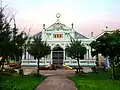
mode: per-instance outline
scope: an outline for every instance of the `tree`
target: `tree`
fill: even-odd
[[[29,53],[35,57],[36,59],[37,57],[38,63],[37,69],[38,67],[37,71],[39,76],[39,62],[41,58],[46,56],[51,53],[50,52],[51,50],[49,45],[47,45],[47,43],[42,41],[40,37],[33,37],[33,41],[29,46]]]
[[[2,59],[0,65],[1,70],[0,71],[4,70],[3,69],[5,60],[9,61],[7,60],[10,58],[14,58],[12,57],[17,58],[22,57],[22,53],[23,49],[22,47],[25,42],[27,39],[28,35],[24,32],[23,31],[19,33],[18,34],[18,29],[16,28],[15,17],[14,20],[14,29],[13,27],[12,29],[10,24],[13,19],[13,17],[11,17],[8,21],[8,16],[5,16],[3,13],[3,12],[5,8],[6,7],[2,8],[1,6],[0,13],[0,57],[2,57]]]
[[[23,46],[28,38],[28,36],[24,31],[18,32],[19,29],[16,27],[15,18],[14,20],[14,28],[12,30],[12,41],[11,39],[12,45],[12,50],[13,48],[12,53],[12,55],[14,59],[15,60],[19,61],[21,59],[22,59],[23,48],[24,50]]]
[[[120,61],[119,57],[120,57],[119,49],[120,51],[120,31],[118,30],[111,32],[107,33],[109,32],[104,33],[104,35],[103,35],[90,44],[91,48],[95,49],[94,50],[93,52],[92,50],[92,54],[93,56],[99,54],[100,53],[105,57],[109,57],[109,59],[112,69],[112,77],[114,80],[116,76],[115,73],[115,67],[119,66]]]
[[[80,66],[79,61],[82,57],[83,60],[85,53],[86,55],[86,47],[81,43],[82,42],[77,40],[75,41],[76,40],[71,40],[70,46],[69,44],[66,48],[66,50],[68,57],[71,57],[72,59],[76,59],[78,63],[79,70],[80,72]]]
[[[5,60],[7,60],[9,55],[10,55],[11,51],[11,40],[10,42],[11,38],[11,31],[10,24],[11,18],[8,23],[8,21],[4,14],[3,15],[4,8],[1,8],[0,11],[0,56],[2,57],[1,64],[0,63],[1,70],[0,71],[4,70],[3,69]]]

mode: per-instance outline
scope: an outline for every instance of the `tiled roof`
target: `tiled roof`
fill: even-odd
[[[87,37],[75,31],[75,39],[89,39]]]

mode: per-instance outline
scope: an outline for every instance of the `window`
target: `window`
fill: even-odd
[[[54,34],[54,38],[56,38],[56,34]]]
[[[63,34],[53,34],[53,37],[56,38],[63,38]]]

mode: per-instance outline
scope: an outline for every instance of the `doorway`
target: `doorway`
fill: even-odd
[[[52,53],[53,57],[52,55],[53,64],[56,65],[57,68],[62,68],[63,62],[63,48],[62,48],[58,45],[56,45],[53,49],[53,55]]]

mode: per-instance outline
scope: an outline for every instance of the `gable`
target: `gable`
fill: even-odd
[[[59,30],[67,31],[71,31],[71,29],[65,25],[61,23],[55,23],[53,24],[45,30],[48,31],[61,31]]]

